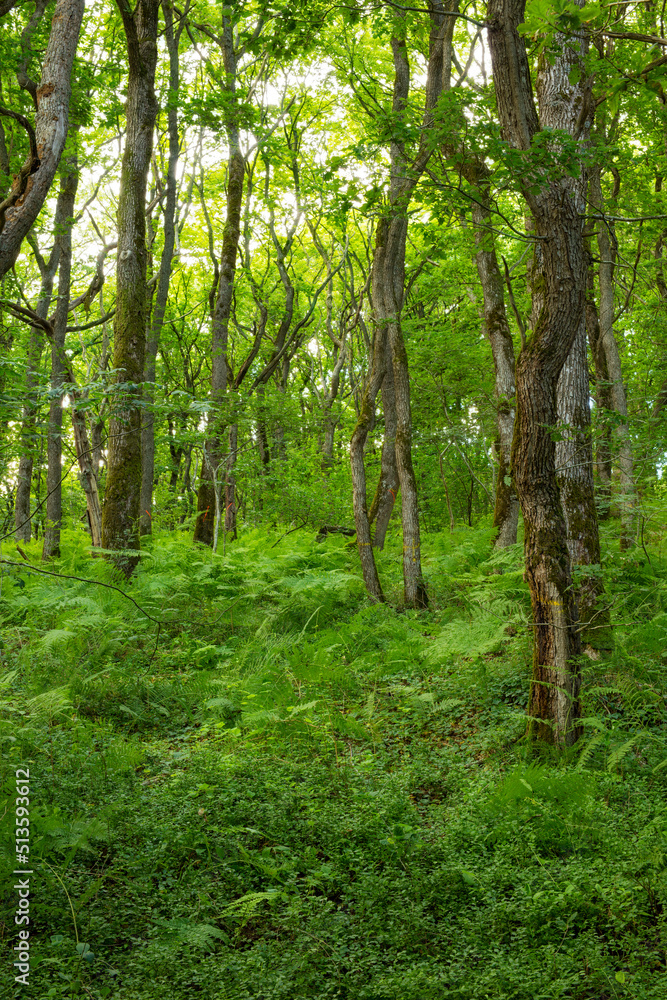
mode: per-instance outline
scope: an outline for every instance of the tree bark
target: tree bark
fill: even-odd
[[[3,204],[4,225],[0,227],[0,278],[10,270],[19,255],[22,243],[35,221],[50,190],[66,141],[71,90],[71,73],[77,46],[84,7],[84,0],[58,0],[54,13],[39,86],[36,91],[37,109],[35,124],[36,149],[40,166],[27,178],[27,182],[20,191],[15,184],[13,192]]]
[[[53,332],[51,380],[52,395],[50,404],[47,446],[47,484],[46,521],[43,543],[42,559],[47,560],[60,555],[60,537],[62,513],[62,412],[63,386],[66,374],[64,355],[70,288],[72,249],[72,231],[75,200],[79,177],[77,160],[74,154],[67,166],[67,172],[62,179],[59,200],[61,226],[54,237],[59,246],[58,297],[53,320]]]
[[[598,573],[586,573],[585,566],[599,567],[601,562],[599,532],[592,471],[593,467],[586,330],[586,319],[584,314],[571,349],[562,368],[557,384],[557,408],[562,437],[556,444],[556,462],[557,478],[566,526],[568,551],[571,565],[580,567],[576,589],[577,609],[581,641],[588,650],[597,650],[607,643],[608,614],[598,607],[604,589]]]
[[[142,454],[142,472],[139,529],[141,535],[150,534],[152,529],[152,502],[155,468],[155,417],[154,413],[156,364],[159,343],[168,297],[176,233],[175,217],[176,213],[177,183],[176,173],[180,150],[176,101],[180,82],[178,45],[185,20],[181,19],[178,30],[174,33],[172,8],[164,1],[162,5],[165,23],[165,35],[169,57],[169,93],[167,114],[169,141],[167,173],[165,188],[164,236],[155,301],[150,329],[147,337],[144,376],[144,411],[141,436]]]
[[[523,193],[534,220],[534,234],[541,248],[540,293],[542,304],[530,339],[520,353],[516,368],[517,408],[511,464],[525,525],[526,578],[530,588],[534,627],[533,675],[529,704],[529,737],[561,745],[573,743],[579,736],[580,645],[565,522],[556,478],[555,447],[551,431],[557,422],[556,389],[560,373],[582,323],[585,308],[586,262],[583,229],[582,178],[572,178],[564,171],[560,177],[544,177],[538,191],[521,179]],[[490,0],[488,11],[490,44],[498,110],[504,137],[516,149],[527,153],[541,128],[535,105],[525,43],[516,29],[524,21],[525,0]],[[585,52],[586,39],[580,35],[564,44],[553,65],[543,62],[538,82],[541,109],[550,109],[552,121],[579,141],[589,113],[590,99],[582,83],[570,84],[570,72]]]
[[[121,370],[109,425],[108,469],[102,522],[103,547],[120,553],[115,557],[116,566],[128,577],[138,561],[137,555],[123,554],[123,550],[137,550],[139,546],[139,523],[141,495],[141,383],[144,377],[147,306],[146,274],[147,266],[145,200],[157,107],[154,88],[157,53],[158,0],[139,0],[132,14],[126,0],[117,0],[126,35],[129,68],[126,113],[126,137],[122,163],[118,215],[118,245],[116,283],[116,311],[114,319],[114,367]]]

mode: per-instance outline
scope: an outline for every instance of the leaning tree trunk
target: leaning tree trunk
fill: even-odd
[[[114,367],[120,371],[109,426],[108,469],[102,523],[103,547],[120,553],[114,558],[117,565],[127,577],[131,574],[138,560],[137,554],[122,554],[124,550],[137,550],[139,546],[139,525],[141,493],[141,383],[144,377],[147,305],[146,271],[147,264],[145,208],[146,189],[157,109],[154,87],[157,56],[158,0],[139,0],[132,14],[123,0],[117,0],[126,35],[129,67],[126,112],[126,137],[121,170],[121,182],[118,207],[118,242],[116,288],[116,311],[114,319]]]
[[[0,278],[10,270],[18,257],[23,240],[31,229],[51,188],[66,141],[71,90],[71,75],[84,9],[84,0],[58,0],[54,12],[39,85],[36,90],[37,109],[32,154],[15,180],[10,194],[0,205]]]
[[[142,428],[142,472],[139,529],[141,535],[150,534],[152,529],[152,503],[155,467],[155,416],[153,410],[155,391],[156,361],[169,290],[176,232],[175,217],[176,213],[177,183],[176,173],[180,149],[178,129],[178,114],[175,102],[179,89],[179,63],[178,44],[184,22],[183,18],[175,35],[173,28],[173,11],[167,2],[162,3],[165,22],[165,35],[170,63],[168,122],[169,144],[163,233],[164,237],[154,309],[146,343],[144,382],[144,412]]]
[[[72,232],[75,198],[78,185],[78,167],[75,154],[68,164],[67,174],[63,177],[59,201],[62,212],[60,229],[54,237],[59,244],[58,298],[53,321],[54,341],[52,345],[51,404],[50,402],[47,448],[48,463],[47,476],[46,524],[44,535],[42,558],[46,560],[60,555],[60,537],[62,513],[62,402],[66,368],[63,360],[69,302],[72,252]]]
[[[545,177],[539,192],[525,184],[522,191],[534,219],[534,235],[541,248],[542,269],[540,294],[543,302],[531,338],[519,355],[516,368],[517,410],[511,465],[524,519],[526,578],[530,588],[534,628],[533,676],[529,705],[529,737],[561,745],[573,743],[579,737],[580,643],[565,522],[558,489],[552,428],[557,424],[556,392],[559,375],[581,325],[585,310],[586,272],[581,181],[563,173],[560,178]],[[488,11],[490,44],[499,116],[505,139],[516,149],[527,153],[541,128],[534,101],[525,42],[516,29],[524,20],[525,0],[490,0]],[[543,102],[550,101],[559,126],[579,140],[591,101],[582,83],[571,84],[570,73],[585,52],[586,38],[578,37],[575,47],[561,39],[563,50],[553,64],[541,67],[540,92]]]

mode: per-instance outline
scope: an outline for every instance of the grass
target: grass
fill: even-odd
[[[219,558],[174,534],[154,538],[128,591],[160,627],[114,590],[17,571],[3,576],[0,606],[3,628],[0,734],[2,792],[2,930],[8,955],[15,942],[13,872],[14,769],[31,767],[31,997],[149,1000],[155,997],[278,1000],[484,1000],[667,997],[665,878],[667,755],[665,716],[665,560],[649,546],[651,559],[605,552],[606,587],[616,625],[614,651],[603,661],[586,664],[585,737],[571,752],[530,757],[523,739],[531,650],[528,607],[519,547],[491,557],[487,529],[427,536],[425,567],[434,603],[426,614],[366,603],[354,550],[336,535],[319,544],[302,531],[283,539],[256,528]],[[88,558],[82,536],[70,535],[57,571],[113,583],[108,564]],[[393,538],[381,556],[381,573],[394,603],[400,602],[399,538]],[[16,996],[9,960],[0,980],[0,997]]]

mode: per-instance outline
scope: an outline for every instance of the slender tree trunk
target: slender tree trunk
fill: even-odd
[[[533,677],[529,705],[529,737],[548,742],[571,745],[578,737],[580,674],[577,658],[581,649],[564,517],[556,478],[555,447],[551,431],[557,422],[556,389],[560,372],[582,324],[585,309],[586,263],[583,228],[582,181],[563,174],[561,178],[546,178],[538,193],[526,185],[523,190],[534,221],[534,234],[541,248],[542,271],[540,293],[543,302],[530,340],[520,353],[516,368],[517,410],[511,465],[524,519],[525,535],[526,577],[530,588],[534,627]],[[490,44],[499,115],[505,139],[517,150],[527,151],[540,130],[533,94],[525,42],[516,29],[524,20],[525,0],[490,0],[488,11]],[[549,109],[550,122],[580,139],[590,109],[590,96],[581,83],[570,83],[571,70],[577,65],[581,80],[586,80],[579,64],[586,50],[586,38],[566,41],[552,65],[544,61],[537,81],[541,109]]]
[[[391,137],[389,207],[377,225],[371,281],[375,330],[371,374],[352,441],[351,454],[357,537],[365,582],[371,597],[379,601],[382,596],[372,551],[365,492],[365,471],[363,467],[363,448],[374,413],[374,403],[383,378],[378,376],[386,366],[382,354],[387,350],[393,373],[396,410],[396,461],[402,504],[404,599],[408,607],[423,608],[429,604],[422,573],[417,485],[412,462],[412,429],[408,362],[401,324],[409,202],[414,188],[430,157],[428,133],[433,124],[433,111],[442,90],[455,18],[444,16],[442,3],[432,6],[423,140],[415,160],[408,164],[403,138],[398,131]],[[394,85],[392,113],[395,122],[402,120],[406,112],[410,86],[410,71],[405,42],[405,14],[400,12],[395,18],[391,42],[394,68]]]
[[[150,534],[152,529],[152,503],[155,469],[155,417],[154,412],[156,364],[160,336],[168,298],[176,233],[175,217],[176,213],[177,183],[176,173],[180,149],[178,130],[178,115],[175,103],[179,88],[179,62],[178,45],[184,20],[180,21],[179,29],[174,35],[173,24],[173,12],[168,3],[163,2],[162,6],[165,22],[165,34],[170,64],[168,122],[169,144],[163,233],[164,237],[154,309],[146,343],[144,379],[144,410],[141,439],[142,451],[142,472],[139,529],[141,535]]]
[[[515,417],[515,368],[514,347],[505,308],[503,279],[498,264],[493,236],[489,229],[491,218],[488,206],[488,181],[484,178],[478,192],[479,201],[473,206],[473,220],[477,247],[476,262],[484,299],[484,327],[491,346],[494,364],[498,435],[498,470],[493,524],[496,531],[495,547],[500,549],[516,543],[520,504],[510,477],[510,459]]]
[[[199,515],[195,524],[194,540],[208,544],[213,542],[211,518],[206,516],[206,511],[214,511],[215,493],[209,469],[220,467],[222,460],[222,437],[224,432],[225,416],[223,409],[230,373],[227,354],[228,338],[241,227],[241,216],[245,169],[245,161],[240,147],[237,111],[235,106],[236,64],[231,19],[223,13],[222,49],[226,80],[226,92],[229,108],[226,126],[228,145],[226,217],[220,261],[220,275],[212,321],[211,398],[214,408],[209,418],[208,436],[205,447],[208,458],[208,478],[201,477],[197,508]]]
[[[228,453],[226,462],[225,483],[225,531],[231,534],[232,539],[237,539],[237,514],[235,470],[238,446],[238,424],[230,425],[228,440]]]
[[[63,360],[70,293],[70,285],[72,250],[72,232],[75,198],[78,185],[78,166],[75,154],[67,165],[67,172],[63,178],[60,192],[62,224],[54,239],[60,243],[58,282],[58,298],[53,321],[54,341],[52,348],[51,400],[49,412],[49,422],[47,452],[48,460],[47,481],[46,526],[44,534],[42,558],[46,560],[60,555],[60,537],[62,513],[62,400],[63,396],[62,387],[65,381],[66,367]]]
[[[393,369],[389,359],[385,356],[385,371],[381,389],[385,428],[382,448],[380,477],[376,491],[369,513],[369,519],[372,526],[375,521],[373,544],[376,549],[383,549],[387,531],[399,489],[399,481],[396,457],[396,437],[397,421]],[[385,342],[385,352],[387,347]]]
[[[614,303],[613,279],[615,266],[617,243],[612,223],[598,219],[597,240],[600,260],[599,269],[599,322],[600,340],[604,353],[609,380],[609,389],[613,409],[619,419],[615,423],[612,434],[616,452],[620,477],[618,501],[621,519],[621,548],[626,549],[633,544],[634,498],[634,482],[632,446],[627,419],[627,396],[625,388],[619,351],[613,329]],[[601,213],[604,208],[600,180],[600,171],[595,171],[591,179],[591,202]]]
[[[43,331],[34,325],[30,330],[30,338],[28,348],[24,406],[22,416],[21,445],[15,503],[15,536],[17,541],[29,542],[31,537],[30,500],[36,438],[36,419],[38,408],[36,394],[39,382],[39,365],[41,357],[43,341]],[[51,298],[54,274],[42,275],[42,284],[36,311],[42,318],[46,318]]]
[[[612,410],[612,405],[606,359],[600,335],[598,315],[594,294],[594,276],[592,267],[589,262],[587,286],[586,327],[595,373],[595,392],[597,432],[595,440],[596,450],[596,465],[598,480],[598,515],[600,520],[607,519],[610,512],[611,492],[612,454],[611,427],[607,414]]]
[[[154,87],[157,56],[158,0],[139,0],[132,14],[123,0],[117,0],[125,30],[129,65],[125,147],[123,156],[118,211],[118,243],[116,293],[116,313],[114,319],[114,367],[121,370],[109,427],[108,469],[102,523],[104,548],[120,551],[139,548],[139,523],[141,496],[141,383],[144,378],[147,306],[146,271],[147,265],[145,209],[146,190],[157,108]],[[115,564],[128,577],[137,563],[138,556],[118,554]]]
[[[385,374],[386,356],[386,346],[374,342],[372,346],[371,363],[366,385],[361,402],[358,420],[350,440],[350,454],[354,512],[357,543],[364,582],[371,600],[382,603],[385,599],[379,579],[372,549],[372,542],[366,492],[366,476],[364,460],[364,449],[369,431],[374,421],[375,402]],[[386,337],[384,330],[376,328],[375,339]]]

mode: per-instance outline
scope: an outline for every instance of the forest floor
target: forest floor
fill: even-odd
[[[621,555],[611,525],[604,555],[605,587],[615,623],[613,651],[598,662],[584,661],[584,738],[569,752],[530,754],[524,738],[531,651],[528,591],[522,579],[521,545],[492,556],[487,529],[464,529],[425,537],[425,568],[433,606],[423,614],[400,610],[400,539],[391,538],[378,563],[391,603],[371,607],[364,594],[355,551],[338,535],[317,544],[314,533],[251,529],[216,557],[177,532],[153,537],[127,592],[150,617],[113,589],[5,568],[0,593],[2,644],[0,737],[2,796],[2,929],[6,961],[0,973],[0,997],[255,1000],[533,1000],[667,997],[667,563],[658,540]],[[16,985],[10,956],[16,942],[14,824],[17,767],[30,771],[30,988]],[[56,572],[117,583],[107,562],[90,558],[84,534],[66,534]],[[4,542],[3,557],[17,560],[13,544]],[[26,552],[43,569],[36,543]]]

